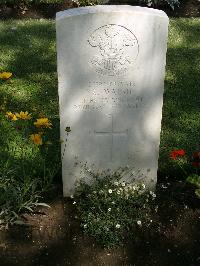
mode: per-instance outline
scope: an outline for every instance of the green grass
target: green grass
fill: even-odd
[[[55,34],[55,24],[51,21],[46,20],[28,21],[8,21],[0,23],[0,37],[1,42],[0,51],[0,71],[9,71],[13,73],[13,77],[7,81],[0,81],[0,108],[1,112],[0,116],[1,122],[0,135],[1,133],[0,143],[1,159],[0,157],[1,167],[7,160],[7,156],[13,163],[17,169],[21,169],[18,167],[24,160],[28,172],[33,174],[34,178],[43,175],[43,165],[39,150],[32,148],[31,144],[26,146],[26,151],[23,150],[24,142],[23,137],[20,131],[13,130],[10,122],[6,120],[4,116],[7,111],[17,112],[26,111],[31,112],[35,119],[42,112],[49,118],[53,125],[53,129],[49,131],[49,139],[55,143],[49,147],[47,160],[48,172],[54,172],[60,158],[59,129],[58,94],[57,84]]]
[[[170,169],[168,160],[166,160],[169,151],[175,148],[184,148],[190,155],[193,151],[200,150],[200,89],[200,81],[199,77],[200,69],[200,19],[171,19],[170,21],[167,60],[165,85],[164,104],[163,113],[162,128],[160,152],[160,159],[159,168],[165,175],[173,171],[173,168]]]
[[[1,123],[0,132],[1,136],[0,141],[2,151],[8,144],[16,148],[20,142],[20,133],[12,131],[9,123],[4,117],[5,112],[9,110],[15,112],[25,110],[36,114],[42,111],[49,117],[53,124],[53,128],[51,132],[51,138],[55,140],[59,140],[59,114],[56,63],[56,45],[55,22],[51,20],[29,20],[25,21],[0,21],[0,71],[9,71],[13,73],[13,78],[6,82],[0,82],[0,115]],[[160,151],[159,170],[166,175],[175,170],[169,166],[168,155],[171,150],[175,148],[182,148],[188,151],[189,153],[195,150],[200,150],[200,117],[199,113],[200,109],[200,81],[199,77],[200,69],[200,19],[172,19],[170,20],[167,60],[165,90]],[[55,159],[59,157],[60,152],[59,145],[53,145],[49,156],[50,166]],[[33,154],[32,159],[37,159],[37,154]]]

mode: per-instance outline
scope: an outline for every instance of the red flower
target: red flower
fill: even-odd
[[[185,152],[182,148],[182,150],[175,150],[170,153],[170,158],[174,160],[176,160],[178,156],[179,157],[186,155],[185,154]]]
[[[200,152],[194,152],[192,156],[192,161],[191,159],[192,165],[192,166],[196,167],[200,167]]]

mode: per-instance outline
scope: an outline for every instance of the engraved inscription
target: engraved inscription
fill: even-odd
[[[95,30],[89,37],[88,41],[91,47],[96,48],[97,54],[91,58],[90,63],[94,68],[96,72],[105,75],[111,76],[122,75],[126,73],[131,65],[133,65],[137,57],[139,52],[139,48],[138,41],[136,37],[130,30],[123,26],[114,24],[109,24],[101,27]]]
[[[125,82],[126,81],[120,82],[108,82],[94,81],[90,81],[88,85],[87,94],[81,101],[74,104],[74,108],[76,109],[85,111],[100,110],[107,107],[114,109],[134,109],[141,108],[144,100],[144,96],[137,95],[137,94],[134,90],[135,85],[133,81]]]

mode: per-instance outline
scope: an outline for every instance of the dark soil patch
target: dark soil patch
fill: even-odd
[[[63,4],[42,4],[34,6],[29,6],[5,5],[0,4],[0,19],[8,19],[13,18],[17,19],[38,18],[36,19],[43,18],[55,18],[55,14],[60,11],[72,8],[78,7],[77,3],[71,0],[63,0]],[[180,0],[180,7],[175,7],[175,11],[165,2],[155,7],[156,8],[164,10],[170,17],[200,17],[200,1],[196,0]],[[127,0],[120,2],[117,0],[110,0],[108,4],[122,4],[139,5],[136,1]]]
[[[80,223],[78,219],[73,201],[70,199],[65,200],[61,197],[62,191],[58,191],[56,199],[50,202],[52,208],[48,209],[41,209],[39,213],[30,215],[23,215],[26,220],[26,226],[14,226],[8,229],[2,229],[0,232],[0,265],[4,266],[15,265],[25,266],[42,265],[62,266],[67,265],[79,266],[108,265],[122,265],[149,266],[153,265],[164,266],[196,266],[200,265],[200,201],[193,196],[191,188],[186,187],[184,183],[178,182],[164,182],[157,185],[157,199],[158,209],[157,214],[151,228],[145,230],[141,227],[132,241],[124,246],[111,250],[103,249],[93,238],[85,236],[80,228]]]

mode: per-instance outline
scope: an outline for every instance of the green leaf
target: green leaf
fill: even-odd
[[[51,208],[48,204],[42,203],[35,203],[36,206],[42,206],[46,207]]]
[[[192,176],[188,176],[186,180],[188,182],[195,185],[196,186],[200,188],[200,176],[198,175],[190,175]]]
[[[26,209],[30,211],[31,212],[33,212],[33,209],[31,207],[25,206],[24,205],[24,209]]]
[[[200,199],[200,188],[196,190],[195,191],[196,196]]]
[[[15,224],[20,225],[25,225],[25,223],[21,220],[17,220],[13,223]]]

